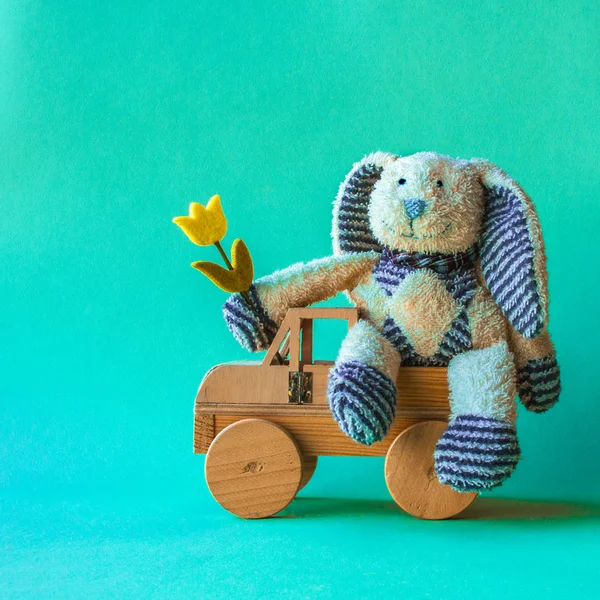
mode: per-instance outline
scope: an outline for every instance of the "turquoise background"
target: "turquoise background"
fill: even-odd
[[[0,3],[0,531],[0,589],[2,597],[199,597],[258,598],[483,596],[596,597],[600,480],[600,393],[597,381],[599,181],[598,122],[600,17],[593,1],[492,1],[214,2],[123,1],[118,3],[5,0]],[[562,403],[545,416],[520,413],[519,429],[524,459],[511,480],[489,498],[478,501],[471,520],[425,524],[400,513],[389,500],[379,459],[323,459],[313,481],[280,519],[258,522],[238,521],[214,504],[203,481],[203,458],[191,454],[193,397],[203,374],[216,363],[247,357],[226,330],[219,309],[226,296],[188,266],[195,259],[217,259],[216,250],[193,247],[170,220],[219,192],[231,227],[225,245],[242,236],[251,250],[257,275],[330,253],[331,203],[352,162],[377,149],[406,154],[426,149],[466,158],[487,157],[514,176],[536,201],[547,245],[551,298],[551,329],[563,371]],[[333,356],[340,338],[321,329],[319,352]]]

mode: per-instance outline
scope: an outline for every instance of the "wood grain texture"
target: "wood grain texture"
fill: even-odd
[[[312,364],[313,360],[313,321],[309,319],[301,319],[300,323],[302,335],[301,346],[301,361],[303,365]]]
[[[281,357],[285,357],[287,355],[290,343],[290,337],[287,335],[290,329],[288,316],[287,313],[285,317],[262,362],[262,366],[270,366],[274,364],[277,364],[275,360],[275,356],[278,351]],[[283,347],[282,344],[286,341]]]
[[[279,404],[252,404],[234,403],[226,405],[208,404],[201,406],[196,406],[196,414],[245,414],[250,415],[315,416],[320,416],[333,418],[331,411],[328,406],[321,406],[309,404],[300,405],[294,404],[285,405]],[[443,420],[449,415],[449,407],[437,406],[406,407],[398,406],[396,412],[396,418],[404,418],[415,421],[434,420]]]
[[[302,458],[303,468],[302,477],[299,490],[303,489],[307,485],[311,479],[316,469],[318,462],[318,456],[307,456],[303,455]]]
[[[291,405],[287,403],[288,368],[284,366],[269,366],[266,379],[245,377],[243,373],[259,375],[263,369],[241,365],[242,371],[236,370],[237,365],[231,365],[231,371],[223,371],[223,378],[215,380],[219,393],[199,394],[195,408],[196,420],[201,420],[204,414],[215,415],[215,435],[230,423],[251,416],[271,420],[287,428],[295,437],[305,453],[312,455],[384,456],[393,439],[404,429],[416,423],[431,420],[445,421],[449,414],[447,372],[445,368],[402,367],[397,379],[398,397],[396,416],[386,440],[369,447],[363,446],[346,437],[340,430],[331,413],[326,396],[327,381],[330,365],[312,365],[310,370],[313,374],[313,403],[304,405]],[[284,393],[285,402],[272,400],[280,398],[280,390]],[[195,452],[205,452],[200,445],[195,444]],[[202,423],[194,429],[206,429]],[[248,393],[244,394],[242,390],[243,385]],[[217,397],[219,401],[208,401]]]
[[[289,431],[301,448],[303,455],[310,456],[385,456],[390,446],[398,434],[420,421],[396,417],[387,438],[370,446],[362,445],[348,437],[340,430],[332,415],[318,417],[297,415],[293,416],[265,414],[255,416],[275,423]],[[216,414],[215,419],[215,429],[217,433],[239,420],[246,418],[246,414]]]
[[[273,403],[287,404],[288,376],[290,369],[288,365],[275,365],[263,367],[260,363],[246,362],[222,364],[210,370],[204,379],[196,397],[196,407],[204,404],[221,405],[225,406],[230,403],[247,404],[261,404],[269,401]]]
[[[214,414],[196,414],[194,422],[194,453],[206,453],[215,436],[215,431]]]
[[[403,431],[390,445],[385,462],[385,477],[388,488],[394,500],[403,510],[418,518],[435,520],[451,518],[464,510],[477,498],[477,493],[460,493],[439,482],[435,473],[433,456],[436,444],[446,428],[446,423],[429,421],[417,424]]]
[[[296,371],[300,370],[300,319],[292,319],[288,314],[288,318],[290,322],[290,338],[289,369],[292,371]]]
[[[219,433],[208,450],[205,465],[205,473],[208,486],[215,500],[228,511],[243,518],[252,519],[268,517],[284,509],[293,499],[300,487],[303,471],[302,457],[298,446],[287,432],[272,422],[256,419],[245,419],[231,425]]]
[[[207,374],[201,385],[196,398],[196,410],[207,412],[226,412],[228,405],[288,405],[288,375],[291,369],[288,365],[275,365],[264,367],[259,363],[245,362],[218,365]],[[435,407],[449,409],[447,373],[447,369],[443,367],[401,367],[396,378],[396,385],[398,392],[398,409],[429,408]],[[311,406],[328,407],[327,390],[329,372],[333,364],[302,365],[302,370],[313,373],[313,390]]]
[[[358,317],[358,309],[354,307],[336,308],[330,308],[326,307],[320,308],[309,307],[307,308],[289,308],[286,317],[292,320],[305,319],[327,319],[344,320],[348,321],[350,327],[356,324]]]

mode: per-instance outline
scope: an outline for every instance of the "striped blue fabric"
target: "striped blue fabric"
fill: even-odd
[[[469,324],[467,310],[463,309],[453,322],[451,327],[444,337],[437,353],[431,357],[424,357],[416,353],[406,336],[390,316],[385,320],[382,331],[384,337],[390,341],[401,355],[401,364],[408,366],[447,366],[453,357],[472,348],[472,339]]]
[[[477,256],[477,249],[475,245],[466,252],[451,254],[400,253],[386,248],[382,253],[381,258],[373,269],[373,277],[387,295],[391,296],[405,278],[416,270],[426,268],[434,272],[442,280],[454,299],[466,307],[475,293],[477,284],[474,263]]]
[[[373,269],[373,276],[378,285],[381,287],[387,296],[392,296],[394,292],[399,286],[402,281],[414,270],[406,265],[396,263],[391,257],[391,253],[385,250],[380,259]]]
[[[371,192],[384,169],[373,164],[365,164],[358,168],[350,178],[345,188],[339,205],[337,209],[339,244],[341,251],[345,253],[374,251],[381,252],[383,247],[376,239],[371,231],[368,212]]]
[[[527,225],[524,209],[518,197],[509,189],[502,187],[494,187],[486,189],[487,207],[483,231],[480,242],[481,266],[488,286],[493,297],[517,332],[528,338],[532,338],[539,334],[543,327],[543,319],[541,303],[534,268],[534,251]]]
[[[223,306],[223,313],[227,326],[241,346],[252,352],[264,350],[269,347],[277,332],[278,327],[269,316],[263,307],[254,285],[252,285],[248,293],[252,302],[250,305],[240,293],[231,295]]]
[[[458,354],[472,349],[472,339],[469,324],[468,315],[466,309],[463,309],[458,315],[454,321],[450,329],[446,334],[443,339],[438,352],[433,358],[437,361],[441,362],[445,365],[449,364],[450,359]]]
[[[439,441],[434,454],[436,474],[441,483],[449,485],[457,491],[466,492],[474,491],[479,492],[491,489],[502,484],[513,473],[520,457],[520,450],[514,424],[487,417],[471,415],[460,415],[450,422],[447,429]]]
[[[473,265],[463,265],[454,270],[447,273],[441,273],[438,275],[445,284],[447,289],[458,303],[465,307],[469,306],[470,302],[475,294],[477,286],[477,281],[475,271]]]
[[[522,402],[527,409],[534,412],[544,412],[554,406],[558,401],[561,390],[560,372],[555,355],[530,360],[517,372],[517,384],[519,396]]]
[[[396,408],[397,392],[392,380],[376,368],[358,360],[336,364],[329,374],[328,395],[329,403],[334,417],[345,434],[361,444],[370,445],[385,438],[394,417]]]

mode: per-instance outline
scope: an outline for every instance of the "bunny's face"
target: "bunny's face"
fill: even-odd
[[[485,203],[484,192],[475,163],[426,152],[397,158],[386,165],[372,191],[369,212],[370,227],[376,238],[384,245],[396,250],[411,252],[429,252],[452,253],[466,250],[476,242],[481,232]]]

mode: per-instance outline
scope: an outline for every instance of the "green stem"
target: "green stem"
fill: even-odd
[[[216,241],[214,245],[216,246],[218,250],[226,265],[230,271],[234,269],[230,261],[220,243],[220,241]]]

